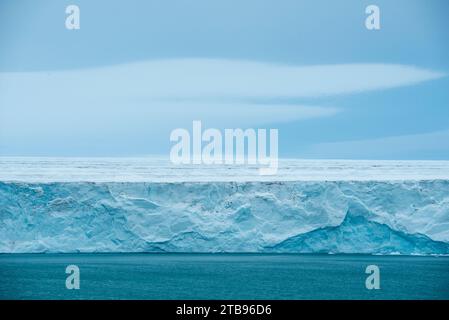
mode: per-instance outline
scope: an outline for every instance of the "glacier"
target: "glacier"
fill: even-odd
[[[86,252],[278,252],[301,253],[346,253],[440,255],[449,254],[449,179],[433,179],[435,180],[353,181],[221,181],[202,182],[196,181],[164,182],[82,181],[52,182],[0,181],[0,253]]]

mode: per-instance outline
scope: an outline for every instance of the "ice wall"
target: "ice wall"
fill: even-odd
[[[430,181],[389,181],[283,182],[190,182],[168,183],[120,182],[78,182],[36,183],[0,182],[0,252],[292,252],[370,253],[377,254],[449,254],[449,180]]]

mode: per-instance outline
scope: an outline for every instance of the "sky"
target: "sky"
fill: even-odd
[[[275,128],[279,130],[279,156],[293,158],[369,159],[449,159],[449,1],[443,0],[345,0],[291,1],[259,0],[235,1],[231,0],[111,1],[0,0],[0,156],[123,156],[168,155],[171,147],[170,132],[177,128],[191,129],[193,120],[201,120],[204,128]],[[80,30],[69,30],[65,28],[66,7],[73,4],[80,7]],[[367,30],[365,8],[372,3],[380,8],[380,30]]]

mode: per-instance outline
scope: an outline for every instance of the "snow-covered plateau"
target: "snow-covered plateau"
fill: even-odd
[[[440,255],[449,254],[449,180],[447,176],[449,164],[442,162],[397,163],[310,161],[297,162],[280,168],[287,178],[276,182],[272,176],[264,180],[247,178],[251,173],[242,171],[235,174],[234,179],[230,173],[221,182],[217,174],[206,170],[199,182],[186,174],[187,169],[162,182],[164,173],[177,172],[175,168],[145,171],[144,164],[133,164],[134,169],[111,170],[99,160],[89,165],[80,165],[77,159],[68,163],[38,163],[34,160],[0,159],[0,253],[37,252],[278,252],[301,253],[346,253]],[[301,179],[300,166],[308,175],[316,171],[320,179]],[[95,176],[96,169],[104,173]]]

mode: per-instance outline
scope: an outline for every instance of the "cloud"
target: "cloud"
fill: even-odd
[[[346,159],[350,158],[357,159],[408,159],[412,158],[419,159],[447,159],[449,156],[449,128],[448,130],[436,131],[427,133],[385,137],[373,139],[316,144],[303,152],[300,156],[310,158],[335,158]]]
[[[73,93],[87,97],[100,96],[104,98],[125,97],[155,99],[197,99],[299,97],[317,97],[325,95],[344,94],[406,86],[443,77],[443,73],[411,66],[390,64],[355,64],[300,66],[273,64],[238,60],[203,59],[174,59],[170,60],[156,60],[98,68],[69,71],[22,73],[0,73],[0,88],[17,91],[18,86],[28,91],[30,89],[49,97],[60,92],[68,94]]]
[[[333,107],[328,109],[310,106],[298,106],[275,104],[255,104],[250,101],[286,97],[313,97],[326,95],[347,94],[410,85],[443,77],[441,73],[404,65],[368,64],[330,65],[310,66],[293,66],[234,60],[192,59],[176,59],[172,60],[159,60],[90,69],[46,72],[0,73],[0,111],[3,117],[19,117],[25,112],[39,116],[39,112],[46,113],[52,117],[69,118],[73,120],[104,117],[108,118],[112,114],[121,113],[125,119],[130,111],[148,117],[147,121],[154,119],[168,122],[179,114],[189,119],[199,114],[202,118],[219,120],[231,117],[234,121],[239,119],[250,124],[303,119],[313,117],[333,115],[339,111]]]
[[[174,59],[170,60],[157,60],[89,69],[48,72],[30,72],[0,73],[0,138],[4,150],[19,150],[22,145],[24,150],[31,145],[36,149],[45,144],[49,149],[78,144],[98,149],[98,144],[109,144],[112,151],[118,148],[118,144],[128,145],[142,141],[136,150],[146,143],[163,144],[167,142],[167,132],[175,128],[190,126],[193,120],[202,120],[207,127],[230,128],[260,127],[267,124],[333,116],[342,110],[336,108],[297,104],[282,104],[275,102],[277,98],[300,98],[347,94],[405,86],[440,78],[443,74],[433,71],[404,65],[366,64],[295,66],[236,60],[204,59]]]
[[[40,135],[46,135],[50,136],[54,134],[63,135],[68,131],[72,135],[78,133],[89,134],[98,136],[103,134],[108,136],[129,134],[131,132],[137,132],[148,136],[168,132],[175,128],[182,127],[191,127],[193,120],[201,120],[207,127],[228,128],[264,126],[273,123],[278,123],[333,116],[341,110],[336,108],[304,105],[291,105],[261,104],[237,102],[233,103],[221,103],[213,102],[209,103],[192,101],[181,102],[171,101],[130,101],[126,103],[111,101],[99,111],[95,101],[86,101],[80,104],[77,99],[73,102],[70,97],[58,104],[44,104],[38,107],[30,107],[22,104],[0,111],[0,134],[4,139],[21,136],[33,139]]]

